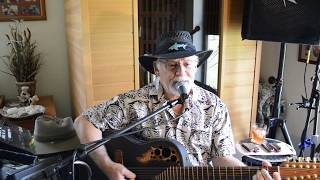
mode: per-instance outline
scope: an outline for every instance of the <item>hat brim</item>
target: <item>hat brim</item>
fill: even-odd
[[[210,50],[205,50],[207,51],[188,52],[184,51],[179,51],[172,53],[156,55],[148,54],[140,56],[139,59],[140,64],[148,71],[153,74],[154,74],[153,62],[157,60],[158,59],[175,59],[187,57],[195,55],[199,57],[199,62],[197,66],[198,67],[203,64],[212,53],[214,51]]]
[[[48,155],[58,153],[60,153],[76,149],[79,145],[80,143],[79,139],[77,135],[76,135],[71,138],[64,140],[55,141],[49,142],[44,142],[38,141],[34,139],[34,146],[35,154],[38,155]]]

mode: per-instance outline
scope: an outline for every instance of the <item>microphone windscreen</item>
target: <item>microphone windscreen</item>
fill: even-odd
[[[189,85],[188,81],[178,81],[175,85],[175,89],[178,91],[180,95],[184,94],[188,94]]]

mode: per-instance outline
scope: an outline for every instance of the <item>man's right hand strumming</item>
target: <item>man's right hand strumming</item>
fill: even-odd
[[[135,179],[136,175],[132,172],[126,168],[126,167],[119,163],[113,162],[109,163],[107,163],[109,164],[105,166],[107,167],[103,167],[103,170],[110,180],[122,180],[127,179],[131,180]]]
[[[136,175],[121,164],[115,162],[110,159],[104,146],[100,146],[100,147],[93,151],[89,154],[91,158],[110,180],[116,180],[133,179],[137,176]],[[102,132],[91,124],[85,117],[81,116],[79,116],[75,121],[74,126],[81,143],[86,144],[84,143],[89,143],[102,138]]]

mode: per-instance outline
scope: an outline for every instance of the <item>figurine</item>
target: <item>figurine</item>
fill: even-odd
[[[20,94],[21,95],[17,96],[21,104],[25,106],[28,105],[30,97],[30,93],[27,91],[29,91],[29,87],[27,86],[23,86],[22,85]]]
[[[21,88],[21,92],[19,96],[17,96],[20,102],[23,106],[35,105],[38,100],[39,102],[39,97],[36,95],[35,95],[31,97],[30,98],[29,88],[28,86],[22,86]]]
[[[35,105],[37,101],[38,102],[39,101],[39,97],[36,95],[32,96],[30,99],[29,97],[28,103],[29,101],[29,105]]]

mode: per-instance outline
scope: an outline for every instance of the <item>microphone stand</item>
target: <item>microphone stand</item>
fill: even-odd
[[[186,99],[188,98],[188,94],[182,94],[180,98],[170,101],[169,100],[166,104],[155,111],[144,117],[135,121],[135,122],[126,127],[107,136],[99,140],[86,144],[80,144],[78,148],[76,149],[75,150],[75,154],[66,158],[56,166],[56,168],[52,171],[56,172],[61,170],[69,165],[71,160],[73,161],[85,158],[88,154],[106,143],[111,140],[115,138],[119,137],[133,128],[145,122],[156,115],[168,109],[173,107],[178,104],[183,104]],[[77,156],[74,155],[76,154]]]
[[[299,147],[300,149],[299,157],[304,157],[304,151],[307,146],[308,139],[307,138],[308,128],[312,120],[314,121],[313,132],[311,139],[311,148],[310,157],[313,158],[315,154],[316,144],[314,144],[318,142],[318,138],[319,135],[317,134],[318,130],[318,124],[319,116],[318,118],[320,99],[320,94],[319,85],[320,77],[319,79],[320,73],[320,56],[318,56],[315,71],[315,76],[314,76],[310,99],[308,101],[309,106],[305,107],[303,104],[303,108],[307,108],[307,116],[305,124],[303,131],[301,135]],[[311,119],[311,111],[314,110],[314,117],[315,118]],[[316,140],[317,142],[313,142]]]

